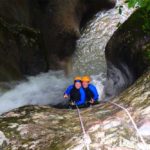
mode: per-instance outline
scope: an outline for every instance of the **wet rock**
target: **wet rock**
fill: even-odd
[[[119,121],[115,121],[111,120],[113,121],[109,120],[104,122],[103,121],[104,127],[103,126],[104,130],[108,130],[107,129],[116,127],[120,125],[122,123]]]
[[[150,111],[149,107],[150,97],[149,91],[150,87],[150,71],[142,76],[139,80],[128,89],[123,92],[120,96],[110,100],[126,108],[129,112],[137,125],[138,128],[145,141],[147,149],[140,139],[139,136],[125,111],[109,103],[102,103],[91,108],[81,109],[81,113],[86,131],[88,135],[86,138],[91,150],[99,149],[100,150],[142,150],[150,150],[149,125]],[[36,149],[43,150],[55,149],[60,150],[84,150],[85,148],[82,130],[81,129],[79,120],[78,115],[76,110],[57,109],[46,106],[27,106],[25,107],[19,108],[3,115],[0,119],[0,131],[6,136],[2,136],[10,142],[3,144],[3,150],[12,149],[23,149],[27,150],[31,149],[36,150]]]
[[[9,142],[9,141],[4,134],[4,133],[0,131],[0,147],[4,147],[3,146],[8,144]]]
[[[145,122],[139,129],[139,130],[141,134],[141,135],[145,136],[149,136],[150,138],[150,120],[149,122]]]
[[[108,96],[112,96],[120,93],[121,92],[136,81],[138,77],[139,77],[146,71],[150,64],[149,59],[146,54],[150,49],[149,46],[150,41],[150,37],[149,33],[144,31],[143,29],[144,23],[143,16],[143,12],[146,10],[141,9],[137,9],[124,24],[120,26],[111,38],[107,44],[105,53],[106,57],[107,65],[107,71],[108,81],[105,89]]]
[[[48,71],[50,69],[62,69],[66,68],[69,64],[70,58],[75,51],[76,41],[80,36],[80,30],[83,26],[94,14],[103,9],[109,9],[115,6],[115,0],[101,0],[103,1],[96,0],[92,1],[72,0],[32,0],[20,0],[22,1],[15,0],[11,1],[7,0],[2,0],[0,3],[0,68],[0,81],[17,80],[21,79],[25,75],[34,75],[39,73]]]

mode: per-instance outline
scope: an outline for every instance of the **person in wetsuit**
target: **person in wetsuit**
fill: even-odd
[[[97,104],[98,103],[98,99],[99,97],[98,92],[96,88],[93,84],[90,84],[91,78],[88,76],[83,76],[81,80],[82,82],[82,86],[85,92],[86,98],[86,103],[88,106],[92,104],[93,106],[93,104]]]
[[[82,77],[77,76],[79,77],[75,77],[74,82],[74,84],[69,86],[66,90],[64,94],[64,98],[70,98],[70,105],[71,107],[75,107],[76,104],[78,107],[84,107],[85,103],[85,93],[82,87],[81,78]]]

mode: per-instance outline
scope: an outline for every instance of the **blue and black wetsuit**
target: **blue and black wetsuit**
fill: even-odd
[[[86,101],[88,104],[88,102],[92,100],[90,99],[94,99],[94,102],[97,102],[99,97],[97,90],[95,86],[91,84],[88,84],[90,85],[86,88],[84,88],[84,89],[86,96]]]
[[[82,87],[80,89],[76,89],[74,85],[70,85],[67,89],[64,94],[66,94],[70,96],[70,101],[76,102],[74,103],[78,106],[85,105],[85,93]]]

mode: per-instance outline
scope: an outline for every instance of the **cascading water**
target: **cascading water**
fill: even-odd
[[[89,22],[82,35],[80,39],[77,43],[77,51],[76,49],[75,55],[73,59],[73,70],[74,72],[78,72],[80,74],[93,74],[106,73],[106,64],[105,57],[104,53],[106,45],[111,37],[118,27],[118,25],[123,23],[132,13],[133,11],[132,9],[128,9],[128,7],[124,2],[124,0],[119,0],[116,5],[116,8],[112,9],[108,11],[104,11],[99,13]],[[122,9],[122,14],[119,14],[119,10],[120,6]]]
[[[64,72],[62,71],[50,71],[47,73],[42,73],[36,76],[30,77],[27,78],[27,81],[23,82],[20,83],[10,90],[0,95],[0,114],[15,108],[26,105],[44,105],[48,104],[55,105],[61,103],[62,103],[63,92],[65,88],[69,83],[70,85],[70,79],[68,79],[64,76]]]
[[[94,18],[94,19],[90,21],[83,33],[80,39],[77,43],[77,50],[73,58],[73,72],[71,76],[66,78],[63,71],[50,71],[47,73],[42,73],[36,76],[27,78],[27,81],[23,81],[15,86],[14,86],[9,90],[5,92],[0,92],[0,114],[1,114],[15,108],[26,105],[46,105],[44,104],[56,105],[65,102],[63,98],[63,94],[64,90],[68,85],[72,83],[72,76],[79,74],[81,75],[86,74],[90,74],[92,78],[92,82],[95,84],[99,91],[100,99],[102,99],[104,83],[106,78],[106,63],[104,53],[105,47],[108,41],[116,29],[118,24],[124,22],[129,16],[132,12],[132,10],[129,10],[122,0],[117,3],[117,7],[123,5],[122,10],[123,11],[122,15],[119,15],[118,8],[105,12],[98,13]]]
[[[132,77],[129,70],[128,69],[125,65],[121,64],[125,70],[125,71],[128,76],[126,76],[121,71],[111,64],[110,65],[112,70],[113,70],[111,75],[113,79],[113,73],[118,74],[116,75],[118,76],[120,80],[119,84],[115,87],[113,82],[115,79],[105,82],[106,78],[106,72],[107,68],[106,63],[104,52],[105,52],[105,48],[109,40],[120,24],[121,24],[133,13],[134,9],[128,9],[128,7],[125,3],[124,0],[119,0],[118,2],[117,0],[116,8],[108,11],[104,11],[99,13],[89,22],[80,39],[77,43],[77,49],[75,55],[73,59],[73,71],[79,74],[86,74],[95,75],[99,76],[98,80],[95,81],[95,84],[101,82],[101,89],[100,91],[101,99],[104,99],[107,92],[107,96],[111,97],[120,92],[119,89],[120,91],[121,86],[127,86],[126,83],[132,82]],[[119,10],[123,12],[119,15]],[[105,89],[104,86],[104,82],[105,84]],[[115,75],[114,78],[116,77]],[[129,80],[128,82],[126,81]]]

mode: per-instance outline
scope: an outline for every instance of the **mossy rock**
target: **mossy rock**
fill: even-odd
[[[4,134],[8,140],[3,146],[3,150],[13,149],[13,148],[26,150],[30,149],[39,150],[54,150],[72,150],[75,148],[83,150],[85,149],[83,140],[82,131],[78,117],[77,110],[62,109],[58,109],[46,106],[26,106],[11,111],[2,115],[0,118],[0,131],[4,133]],[[137,134],[126,112],[112,104],[108,103],[101,103],[98,105],[96,105],[90,108],[80,109],[83,121],[86,131],[89,135],[92,140],[90,144],[90,149],[105,149],[107,150],[111,148],[122,149],[128,149],[137,150],[141,144],[137,137]],[[149,117],[150,111],[149,106],[150,98],[149,94],[150,84],[150,71],[146,73],[136,81],[136,83],[126,90],[118,97],[111,100],[112,101],[123,106],[128,109],[139,129],[140,130],[143,125],[150,122]],[[143,135],[147,145],[150,141],[148,134],[147,136]],[[139,131],[143,134],[145,133]]]

